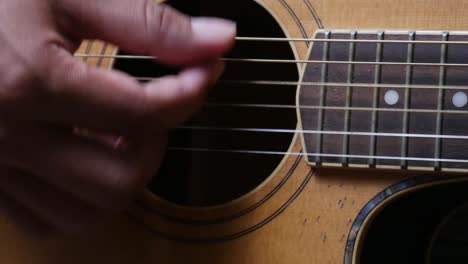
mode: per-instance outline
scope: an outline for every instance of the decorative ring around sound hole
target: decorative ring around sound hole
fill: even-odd
[[[294,176],[294,171],[303,161],[301,157],[267,156],[256,155],[244,156],[234,154],[221,158],[219,153],[208,153],[209,159],[191,153],[186,156],[169,152],[166,162],[150,187],[151,192],[139,204],[139,208],[131,214],[138,222],[142,223],[153,232],[164,237],[181,241],[204,242],[216,240],[226,240],[241,236],[259,228],[279,215],[302,191],[312,176],[312,172],[306,175]],[[299,144],[291,145],[296,142],[295,134],[256,134],[244,135],[227,131],[182,131],[175,129],[171,135],[171,144],[188,144],[174,146],[182,148],[261,150],[269,151],[288,152],[291,148],[296,152],[301,152]],[[245,108],[218,109],[202,108],[200,112],[183,126],[235,128],[244,127],[275,129],[295,129],[297,122],[295,109],[273,109]],[[264,8],[252,1],[242,0],[233,4],[221,3],[214,1],[200,1],[209,4],[210,9],[202,11],[202,15],[214,15],[236,20],[239,36],[272,37],[286,37],[279,25]],[[274,104],[295,105],[296,88],[288,86],[280,87],[252,85],[248,86],[235,86],[217,85],[208,97],[208,101],[224,104]],[[284,194],[284,203],[266,213],[265,217],[259,218],[248,227],[241,230],[230,230],[225,234],[203,236],[179,235],[169,232],[160,231],[161,224],[174,225],[174,229],[193,226],[204,226],[209,229],[214,225],[227,224],[245,216],[264,204],[287,184],[295,184],[290,193]],[[246,80],[298,81],[298,69],[296,64],[228,64],[224,76],[220,79]],[[296,59],[289,43],[257,43],[237,43],[233,51],[225,57],[241,58]],[[272,174],[286,159],[292,160],[280,177],[275,177],[273,185],[268,184],[270,189],[262,196],[257,196],[252,204],[248,202],[235,210],[229,210],[229,214],[223,214],[212,217],[186,218],[186,211],[193,216],[193,210],[204,213],[206,208],[216,208],[242,197],[263,185]],[[141,62],[116,61],[116,67],[135,76],[158,76],[171,71],[153,63]],[[170,1],[175,7],[183,7],[182,12],[193,13],[186,5],[187,1]],[[303,177],[297,181],[287,181],[292,177]],[[182,212],[173,213],[173,208],[180,208]],[[199,171],[198,175],[190,175],[189,171]],[[187,187],[196,185],[200,188],[195,190]],[[209,188],[214,185],[218,187]]]
[[[149,187],[152,192],[163,199],[178,205],[196,207],[214,206],[230,202],[250,192],[262,184],[275,170],[285,158],[281,155],[248,154],[244,151],[265,151],[288,152],[294,138],[294,133],[277,133],[249,132],[234,130],[240,128],[271,129],[295,129],[297,122],[295,109],[237,106],[246,104],[263,105],[295,105],[296,87],[240,84],[226,84],[222,82],[211,90],[206,101],[217,106],[205,106],[192,118],[183,125],[184,129],[176,128],[170,134],[169,149],[162,167]],[[239,36],[271,37],[286,37],[278,24],[267,11],[253,1],[236,1],[230,4],[213,1],[201,1],[192,7],[185,1],[178,0],[168,2],[184,12],[195,15],[226,17],[237,22]],[[241,80],[298,81],[298,67],[294,64],[231,62],[227,63],[225,72],[220,80]],[[238,42],[230,53],[224,56],[231,58],[254,58],[295,59],[291,46],[286,42]],[[135,76],[156,77],[176,71],[148,61],[138,60],[117,60],[114,66]],[[201,6],[210,6],[207,10],[195,10]],[[239,149],[240,153],[230,152]]]

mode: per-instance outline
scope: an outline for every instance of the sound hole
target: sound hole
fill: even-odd
[[[186,129],[174,129],[170,134],[169,147],[184,148],[185,150],[169,150],[162,167],[148,188],[157,195],[171,202],[182,205],[199,206],[210,206],[229,202],[253,190],[268,178],[283,159],[283,155],[248,154],[244,152],[250,150],[263,151],[288,152],[294,133],[270,133],[233,131],[229,128],[291,129],[295,129],[297,120],[295,109],[228,106],[213,107],[205,106],[194,117],[183,125],[187,127],[214,127],[227,129],[214,131],[209,129],[196,130]],[[237,22],[239,36],[263,37],[286,37],[278,24],[267,11],[253,1],[246,0],[226,1],[213,0],[205,1],[188,1],[179,0],[167,2],[184,13],[193,15],[225,17]],[[296,89],[291,86],[280,86],[233,84],[221,84],[212,89],[207,99],[210,103],[225,104],[294,105]],[[231,62],[227,64],[222,80],[251,80],[298,81],[298,73],[296,64]],[[287,60],[295,58],[290,45],[286,42],[250,42],[238,41],[232,51],[224,56],[231,58],[261,58]],[[116,61],[115,67],[136,76],[156,77],[174,71],[143,60],[121,60]],[[230,150],[241,150],[235,154]],[[221,152],[215,150],[226,150]]]
[[[468,202],[467,182],[462,183],[446,184],[428,188],[404,195],[385,207],[372,221],[368,227],[362,243],[361,253],[359,259],[359,264],[376,263],[423,263],[427,264],[450,263],[464,263],[468,261],[467,255],[468,230],[465,225],[468,218],[467,208],[457,211],[456,217],[445,222],[455,209]]]
[[[441,224],[436,232],[430,252],[431,256],[431,261],[427,264],[444,264],[467,263],[468,259],[468,204],[465,204],[460,207],[452,211]]]

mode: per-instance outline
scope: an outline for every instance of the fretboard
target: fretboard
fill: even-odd
[[[384,31],[380,32],[340,31],[321,31],[316,32],[315,39],[324,39],[313,43],[301,82],[298,103],[305,149],[309,163],[319,166],[329,165],[338,166],[376,167],[408,169],[453,170],[468,170],[468,32],[420,32]]]

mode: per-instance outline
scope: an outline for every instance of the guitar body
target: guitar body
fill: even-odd
[[[303,135],[298,132],[282,136],[278,141],[281,147],[274,149],[275,138],[262,143],[260,139],[238,138],[216,134],[218,140],[226,142],[227,148],[240,149],[253,145],[284,154],[267,161],[256,158],[239,158],[235,155],[216,154],[209,170],[196,160],[191,162],[175,157],[173,163],[179,167],[201,171],[197,177],[185,177],[184,198],[176,197],[179,182],[170,183],[171,177],[155,182],[127,213],[79,236],[56,238],[46,241],[27,238],[6,219],[0,221],[1,242],[0,263],[226,263],[438,263],[444,254],[444,239],[461,233],[453,230],[453,225],[463,228],[464,204],[468,202],[468,176],[443,172],[365,168],[357,169],[317,167],[307,161]],[[221,10],[219,15],[237,19],[240,26],[239,36],[293,38],[313,38],[316,31],[322,29],[375,30],[416,30],[451,31],[468,29],[468,5],[458,0],[441,1],[433,0],[383,0],[379,1],[359,0],[233,0],[229,1],[195,1],[200,14],[216,15],[217,10]],[[271,75],[279,76],[280,80],[302,80],[306,64],[294,63],[282,68],[264,68],[255,65],[227,68],[227,79],[266,79]],[[243,47],[234,55],[245,58],[257,58],[261,51],[265,58],[278,58],[273,46],[281,50],[282,59],[307,60],[314,44],[303,41],[280,43],[246,52],[249,47]],[[251,121],[246,127],[254,127],[257,121],[266,120],[263,127],[280,127],[300,131],[303,124],[295,108],[287,113],[272,114],[263,110],[263,117],[239,111],[244,116],[236,117],[232,113],[216,112],[222,119]],[[116,48],[96,41],[86,41],[76,53],[109,55],[109,57],[87,58],[88,63],[101,67],[125,69],[136,68],[110,57],[121,53]],[[255,95],[236,98],[253,104],[275,92],[281,104],[298,105],[297,95],[302,88],[289,86],[284,95],[267,86],[255,91]],[[453,252],[462,259],[464,250],[452,245]],[[172,1],[178,8],[191,1]],[[151,73],[134,71],[130,74],[141,77]],[[256,76],[255,69],[261,70],[261,77]],[[205,140],[197,139],[195,145]]]

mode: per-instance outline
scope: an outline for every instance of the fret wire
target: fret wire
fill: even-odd
[[[373,91],[372,104],[373,109],[371,119],[371,132],[374,133],[376,132],[378,125],[378,112],[374,110],[379,107],[379,102],[380,88],[376,86]],[[381,66],[377,64],[374,69],[374,84],[379,84],[381,81],[381,77],[382,71]],[[370,145],[369,156],[375,156],[376,152],[376,147],[377,143],[376,140],[377,140],[375,136],[371,136],[370,141]],[[383,47],[382,43],[377,43],[376,52],[376,62],[381,62],[383,53]],[[377,160],[373,159],[369,159],[369,166],[375,166]],[[384,32],[379,32],[377,36],[379,41],[384,38]]]
[[[401,66],[405,66],[409,64],[405,62],[383,62],[361,61],[356,61],[350,62],[346,61],[316,60],[302,60],[290,59],[292,60],[284,59],[270,59],[248,58],[222,58],[219,60],[226,62],[238,62],[261,63],[285,63],[308,64],[347,64],[364,65]],[[152,59],[150,60],[158,59],[157,57],[147,56],[120,55],[81,54],[76,54],[73,56],[80,58],[92,57],[96,58],[100,58],[131,59]],[[410,65],[414,66],[435,67],[439,67],[444,65],[439,64],[441,63],[411,63]],[[444,66],[451,67],[468,67],[468,64],[463,64],[451,63],[449,64],[445,64]]]
[[[87,43],[85,53],[87,54],[91,52],[92,47],[94,43],[94,41],[90,40],[92,41],[90,41]],[[87,62],[89,58],[90,57],[86,57],[82,60],[86,62]]]
[[[325,86],[321,85],[320,88],[320,95],[319,103],[320,109],[318,109],[317,124],[317,130],[323,130],[324,115],[324,111],[323,107],[325,106],[326,96],[326,91]],[[322,67],[320,81],[321,83],[325,83],[327,81],[328,73],[328,64],[323,64]],[[322,60],[326,61],[329,57],[329,42],[324,42],[323,49]],[[318,134],[316,138],[317,138],[316,147],[316,152],[321,154],[322,150],[322,142],[323,140],[322,135]],[[324,38],[329,39],[331,34],[328,30],[324,34]],[[321,162],[321,157],[317,156],[315,160],[317,164]]]
[[[345,103],[345,107],[350,107],[352,102],[352,92],[353,90],[351,86],[347,86],[346,88]],[[344,131],[349,133],[350,127],[350,118],[351,114],[349,110],[346,110],[344,118]],[[354,65],[349,63],[347,71],[347,83],[350,84],[353,82],[354,70]],[[349,134],[347,134],[343,137],[343,141],[342,152],[344,154],[349,154]],[[350,42],[349,47],[348,61],[354,61],[355,57],[355,42]],[[351,40],[356,39],[357,33],[356,31],[352,31],[350,35]],[[342,163],[345,167],[348,163],[348,158],[343,156]]]
[[[452,63],[447,63],[443,64],[439,63],[415,63],[397,62],[383,61],[379,62],[373,61],[356,61],[350,62],[346,61],[316,60],[300,60],[290,59],[292,60],[284,59],[267,59],[245,58],[223,58],[220,60],[227,62],[240,62],[263,63],[283,63],[314,64],[344,64],[367,65],[371,65],[394,66],[403,66],[410,65],[414,66],[435,67],[445,66],[452,67],[468,67],[468,64]],[[379,42],[378,45],[382,45]]]
[[[409,86],[411,85],[412,81],[412,65],[406,66],[405,85],[406,85],[405,89],[404,100],[404,109],[409,109],[411,101],[411,95]],[[409,112],[405,111],[403,114],[403,122],[402,133],[408,133],[409,127]],[[414,43],[408,43],[407,54],[407,62],[409,63],[413,62],[414,58]],[[408,156],[408,138],[403,137],[401,143],[401,156],[404,157]],[[415,32],[410,32],[409,37],[409,41],[415,41]],[[403,167],[407,167],[408,163],[406,160],[402,160],[401,165]]]
[[[404,84],[389,84],[381,83],[377,84],[369,83],[355,83],[333,82],[322,83],[318,82],[311,82],[279,81],[257,80],[220,80],[219,83],[221,84],[234,85],[260,85],[283,86],[296,86],[300,85],[309,86],[318,86],[322,85],[326,86],[346,88],[348,87],[359,88],[373,88],[377,87],[384,88],[407,89],[405,88],[414,89],[449,89],[468,90],[468,86],[454,85],[444,85],[443,87],[436,85],[418,85],[412,84],[408,85]],[[146,81],[150,81],[158,78],[144,77],[142,78],[136,78],[137,80]]]
[[[103,54],[105,54],[106,51],[109,45],[110,44],[104,43],[102,46],[100,53]],[[98,61],[96,65],[99,67],[100,67],[105,59],[106,58],[101,58],[103,57],[99,58],[98,57]]]
[[[439,135],[442,133],[443,120],[443,116],[441,112],[438,112],[436,119],[436,134]],[[443,110],[445,94],[443,89],[439,89],[437,99],[438,97],[437,110],[439,111]],[[446,68],[443,66],[441,66],[439,72],[439,86],[445,85],[446,81]],[[440,159],[441,155],[441,141],[439,137],[435,141],[435,159]],[[447,60],[447,45],[442,43],[441,48],[441,55],[440,59],[441,63],[445,63]],[[441,167],[440,161],[435,161],[434,167],[439,171]],[[447,32],[442,33],[442,40],[447,41],[449,36]]]
[[[307,134],[339,135],[371,136],[386,137],[416,138],[434,138],[451,139],[468,140],[468,136],[460,135],[446,135],[424,134],[415,134],[391,133],[387,133],[377,132],[373,133],[369,132],[352,131],[344,132],[346,131],[316,130],[288,129],[272,128],[268,128],[226,127],[198,126],[180,126],[173,129],[180,130],[205,131],[217,131],[240,132],[245,132],[268,133],[279,133],[283,134],[287,133],[292,134],[298,133]]]
[[[291,152],[276,151],[260,150],[252,150],[230,149],[223,149],[201,148],[177,147],[169,147],[168,150],[171,151],[181,151],[204,152],[231,153],[246,154],[273,155],[288,155],[297,156],[316,157],[314,156],[341,158],[343,155],[349,158],[360,159],[377,159],[394,160],[398,160],[405,159],[409,161],[426,161],[433,162],[437,160],[433,158],[402,157],[396,156],[375,156],[371,157],[367,155],[350,155],[352,154],[345,155],[341,154],[321,153],[313,153]],[[468,163],[468,160],[456,159],[439,159],[438,161],[442,162],[453,163]]]
[[[383,43],[406,44],[410,43],[419,44],[442,44],[446,43],[450,45],[468,45],[468,41],[452,41],[448,42],[440,41],[420,41],[398,40],[384,40],[380,41],[376,40],[370,40],[358,39],[354,40],[344,39],[327,39],[305,38],[265,38],[243,37],[236,37],[236,40],[243,41],[255,41],[278,42],[327,42],[331,43],[336,42],[338,43],[343,42],[348,43],[346,42],[363,43]],[[391,34],[394,35],[402,35],[400,34]]]
[[[323,106],[325,107],[307,105],[301,106],[292,105],[270,104],[253,104],[231,103],[219,103],[209,102],[204,104],[205,107],[229,107],[252,108],[260,108],[297,109],[302,109],[321,110],[319,109],[328,110],[341,110],[364,111],[371,111],[394,112],[402,112],[409,111],[407,112],[426,113],[438,113],[438,112],[446,114],[468,114],[468,110],[443,110],[419,109],[385,108],[359,107],[350,107],[328,106]]]

